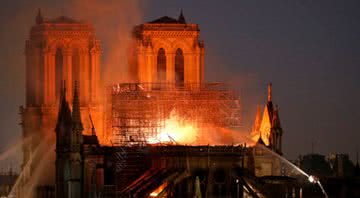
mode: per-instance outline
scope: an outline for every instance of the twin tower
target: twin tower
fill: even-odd
[[[179,88],[198,88],[204,80],[204,44],[199,39],[200,30],[197,24],[187,23],[181,11],[180,16],[176,19],[165,16],[150,22],[136,26],[133,31],[133,38],[132,55],[129,59],[130,63],[130,75],[136,82],[143,83],[149,83],[151,88],[157,84],[166,84],[170,87]]]
[[[64,16],[53,19],[45,19],[39,11],[36,17],[36,23],[31,29],[25,48],[26,62],[26,105],[20,109],[22,119],[23,137],[31,139],[25,143],[23,149],[24,153],[23,168],[45,136],[56,137],[54,132],[60,99],[60,91],[65,81],[66,101],[72,101],[74,82],[78,82],[79,98],[79,108],[83,118],[84,134],[91,134],[92,124],[88,118],[90,113],[97,131],[97,135],[101,144],[108,144],[112,132],[106,132],[105,120],[104,95],[103,86],[101,82],[101,52],[100,41],[96,38],[94,28],[91,24],[74,20]],[[197,24],[186,23],[185,17],[181,13],[177,20],[166,16],[150,22],[136,26],[133,32],[133,42],[129,59],[123,61],[129,61],[129,75],[133,82],[149,84],[148,89],[159,88],[158,84],[165,84],[167,88],[188,88],[195,89],[199,88],[204,79],[204,45],[199,39],[200,30]]]

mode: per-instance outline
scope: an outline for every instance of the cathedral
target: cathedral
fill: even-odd
[[[225,128],[235,128],[241,126],[241,108],[239,96],[225,85],[220,83],[205,82],[204,75],[204,43],[200,38],[200,30],[199,25],[187,22],[182,12],[176,19],[166,16],[134,27],[128,60],[129,66],[128,74],[134,82],[101,85],[101,48],[92,25],[63,16],[53,19],[46,19],[39,10],[25,47],[26,61],[26,105],[20,108],[22,121],[23,137],[32,140],[23,145],[23,160],[21,182],[17,192],[18,197],[88,197],[92,198],[99,197],[258,197],[262,194],[271,193],[300,193],[300,187],[288,178],[278,181],[281,190],[266,191],[263,186],[257,186],[257,177],[270,176],[282,176],[282,162],[258,148],[247,145],[245,140],[241,143]],[[282,155],[282,129],[280,123],[278,107],[272,104],[272,88],[270,83],[268,90],[268,100],[261,120],[258,113],[252,134],[256,144],[262,145],[276,153]],[[272,182],[264,181],[270,187]]]

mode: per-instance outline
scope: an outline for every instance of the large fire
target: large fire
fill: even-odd
[[[148,139],[149,144],[160,143],[168,143],[172,142],[173,143],[190,144],[194,144],[196,141],[198,136],[199,128],[198,128],[196,123],[192,122],[188,121],[190,120],[183,119],[175,112],[177,111],[172,111],[170,114],[169,118],[165,120],[164,126],[160,128],[160,132],[159,133],[156,137],[152,137]]]
[[[231,129],[209,125],[200,124],[193,120],[183,118],[175,111],[171,111],[169,118],[164,121],[164,125],[160,129],[157,136],[148,138],[147,142],[151,144],[170,144],[193,145],[226,145],[243,144],[252,145],[254,142],[248,137],[249,133],[248,131],[242,131],[234,129]]]
[[[262,117],[261,119],[260,107],[258,107],[254,126],[253,130],[251,134],[252,137],[251,138],[254,142],[258,142],[260,138],[264,143],[264,144],[268,146],[270,143],[269,139],[271,131],[271,121],[268,110],[265,106],[265,109]]]

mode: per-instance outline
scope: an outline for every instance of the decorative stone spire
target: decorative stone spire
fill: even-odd
[[[80,106],[79,98],[77,81],[75,81],[74,89],[73,102],[72,118],[72,122],[73,130],[77,130],[75,131],[79,132],[83,131],[83,127],[81,119]]]
[[[180,14],[178,18],[178,22],[181,23],[186,23],[185,17],[184,17],[182,9],[181,8]]]
[[[272,83],[269,83],[268,86],[268,102],[271,102],[272,100]]]
[[[40,24],[43,23],[43,16],[42,16],[40,8],[38,9],[38,13],[36,17],[36,24]]]
[[[61,100],[60,100],[58,116],[57,122],[55,130],[57,138],[56,139],[57,143],[57,147],[66,144],[71,132],[72,121],[71,112],[69,105],[66,99],[66,88],[64,84],[61,91]]]
[[[278,105],[276,105],[274,111],[273,111],[272,126],[274,128],[281,128],[280,120],[279,115],[279,109]]]

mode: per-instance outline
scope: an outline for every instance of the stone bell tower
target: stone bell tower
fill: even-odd
[[[61,87],[65,86],[67,89],[66,98],[69,102],[73,96],[71,89],[75,81],[78,81],[79,90],[80,110],[83,118],[87,118],[90,112],[93,117],[94,123],[97,128],[101,130],[103,126],[103,118],[101,102],[100,77],[100,56],[101,52],[99,40],[95,36],[93,25],[84,22],[80,22],[64,16],[49,20],[45,19],[39,10],[35,22],[30,31],[30,34],[25,46],[26,66],[26,102],[25,106],[20,108],[22,120],[23,138],[31,140],[25,142],[23,146],[24,155],[23,162],[23,169],[31,157],[36,155],[36,149],[46,138],[51,137],[49,141],[54,143],[56,119],[60,98]],[[90,120],[83,120],[84,126],[84,133],[91,133],[91,125]],[[36,166],[31,166],[30,171]]]
[[[132,50],[132,57],[130,65],[130,74],[136,82],[154,84],[166,84],[176,88],[185,87],[198,88],[204,79],[204,46],[203,42],[199,40],[200,31],[197,24],[187,23],[181,11],[179,18],[176,19],[166,16],[160,18],[156,20],[136,26],[133,32],[134,43]]]

